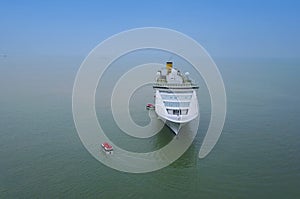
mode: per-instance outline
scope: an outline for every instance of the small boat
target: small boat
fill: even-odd
[[[112,154],[113,152],[113,148],[109,143],[105,142],[101,144],[101,146],[106,153],[108,154]]]
[[[149,103],[148,105],[147,103],[146,109],[149,110],[154,110],[155,108],[155,106],[154,105]]]

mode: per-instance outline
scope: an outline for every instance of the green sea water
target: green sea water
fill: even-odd
[[[300,198],[300,121],[300,96],[299,87],[300,61],[288,59],[217,59],[216,62],[223,77],[227,94],[227,113],[226,122],[221,137],[212,152],[204,159],[198,159],[198,153],[210,120],[210,108],[209,95],[203,83],[199,79],[200,87],[198,94],[201,118],[196,138],[191,146],[182,157],[169,166],[155,172],[140,174],[123,173],[107,167],[93,158],[83,146],[76,131],[72,115],[72,88],[76,73],[81,61],[79,58],[61,58],[45,60],[25,60],[23,64],[13,62],[8,59],[0,61],[0,154],[0,198],[150,198],[292,198]],[[101,93],[97,92],[97,102],[96,106],[98,119],[103,125],[106,131],[111,132],[117,143],[130,150],[147,151],[160,148],[166,144],[173,138],[173,134],[166,126],[158,136],[146,141],[133,140],[123,135],[113,122],[106,92]],[[145,125],[149,120],[144,105],[152,97],[151,88],[146,87],[137,91],[130,107],[132,117],[138,124]]]

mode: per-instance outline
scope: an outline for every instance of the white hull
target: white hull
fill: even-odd
[[[172,122],[171,122],[167,120],[166,123],[169,128],[177,135],[179,132],[183,124]]]
[[[187,123],[197,118],[198,114],[198,102],[195,89],[189,89],[185,90],[181,89],[174,89],[170,90],[162,89],[156,89],[155,100],[155,110],[157,114],[161,119],[166,121],[166,123],[175,134],[178,134],[182,125]]]

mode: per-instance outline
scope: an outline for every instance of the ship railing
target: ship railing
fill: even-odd
[[[180,88],[184,87],[188,88],[193,87],[198,87],[198,85],[191,83],[181,83],[183,84],[170,83],[156,82],[158,83],[154,83],[153,86],[156,87],[161,87],[176,88]]]

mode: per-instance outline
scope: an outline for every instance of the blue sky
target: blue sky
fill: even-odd
[[[0,2],[0,22],[1,26],[0,39],[0,54],[6,54],[10,56],[34,56],[41,55],[84,56],[101,41],[112,35],[132,28],[152,26],[171,28],[186,34],[193,38],[203,45],[213,57],[271,57],[298,58],[300,50],[300,5],[299,1],[211,1],[207,0],[203,1],[143,1],[138,1],[10,1]]]

